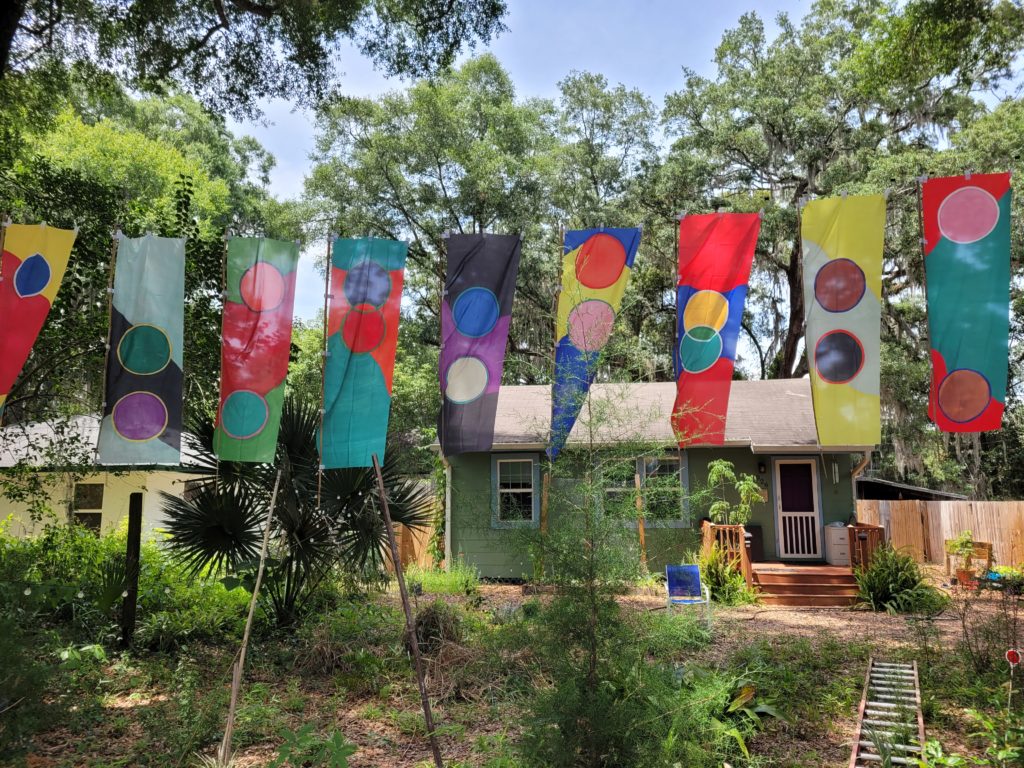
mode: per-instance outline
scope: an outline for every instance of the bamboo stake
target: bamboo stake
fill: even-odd
[[[378,490],[392,557],[406,620],[406,632],[408,641],[412,649],[415,669],[426,726],[434,761],[436,768],[444,768],[438,743],[423,674],[420,652],[400,558],[381,470],[377,455],[373,453],[372,459],[377,481]]]
[[[217,754],[218,763],[222,766],[229,766],[232,751],[231,746],[236,711],[245,659],[252,626],[257,599],[264,573],[271,528],[282,471],[278,470],[272,493],[270,506],[267,515],[259,565],[247,616],[241,647],[232,668],[232,684],[228,715],[223,739]]]
[[[326,364],[328,352],[328,318],[330,290],[330,282],[332,266],[331,256],[332,242],[333,238],[329,235],[326,255],[325,270],[325,282],[322,341],[321,350],[321,386],[319,416],[320,422],[319,442],[320,456],[317,472],[317,500],[316,507],[319,512],[321,506],[322,483],[324,466],[323,456],[324,436],[326,371]]]
[[[644,572],[647,572],[647,553],[645,539],[644,508],[644,502],[642,494],[641,481],[640,474],[636,472],[635,477],[636,499],[635,503],[637,512],[638,531],[641,565]]]
[[[109,362],[112,338],[112,301],[117,252],[122,234],[119,228],[115,228],[112,238],[111,254],[108,273],[108,282],[106,290],[107,296],[108,331],[105,345],[103,371],[103,384],[100,417],[102,421],[106,405],[106,393]],[[99,457],[99,440],[97,440],[94,456],[94,464],[98,463]]]

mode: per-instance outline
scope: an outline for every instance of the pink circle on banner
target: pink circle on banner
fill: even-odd
[[[940,205],[937,214],[938,224],[941,234],[952,242],[963,244],[975,242],[985,237],[992,232],[998,222],[1000,214],[999,205],[993,194],[977,186],[967,186],[956,190],[947,196]]]
[[[580,350],[586,352],[599,351],[607,341],[611,334],[615,318],[615,314],[610,305],[602,300],[587,300],[578,305],[568,314],[568,335],[573,344]]]
[[[248,269],[243,275],[240,282],[240,293],[243,300],[250,309],[256,312],[263,312],[275,309],[282,303],[285,293],[285,283],[283,275],[274,265],[264,262],[259,262]]]

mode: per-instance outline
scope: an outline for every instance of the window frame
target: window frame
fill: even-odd
[[[641,495],[644,499],[644,508],[646,512],[647,500],[643,495],[647,479],[647,464],[652,461],[671,461],[677,464],[677,473],[681,494],[679,514],[678,518],[666,519],[662,518],[654,519],[648,518],[645,513],[644,520],[645,528],[692,528],[692,523],[690,518],[688,456],[686,450],[671,453],[649,454],[637,458],[637,469],[641,479]],[[626,524],[632,527],[637,527],[637,521],[631,521]]]
[[[71,505],[74,512],[102,512],[104,506],[105,496],[105,483],[101,482],[75,482],[72,489],[72,501]],[[99,488],[99,506],[79,506],[79,488],[87,488]]]
[[[508,529],[535,528],[539,527],[540,509],[540,464],[538,455],[530,453],[506,453],[504,454],[491,454],[491,528],[496,529]],[[500,497],[503,492],[500,487],[500,468],[502,464],[515,462],[530,463],[530,467],[532,512],[530,519],[514,520],[500,520]],[[504,491],[505,493],[522,492],[526,489],[520,489],[516,491]]]

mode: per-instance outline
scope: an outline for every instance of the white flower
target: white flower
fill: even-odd
[[[32,591],[30,587],[26,587],[24,590],[23,594],[26,596],[30,596]]]

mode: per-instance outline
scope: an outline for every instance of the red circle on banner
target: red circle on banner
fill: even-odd
[[[1019,651],[1015,649],[1010,649],[1005,652],[1005,657],[1007,661],[1011,666],[1015,666],[1019,664],[1021,660],[1021,656]]]
[[[627,256],[626,249],[618,238],[605,233],[597,233],[588,238],[580,247],[575,264],[575,273],[580,282],[585,286],[592,289],[603,289],[611,286],[618,280],[626,264]]]
[[[385,320],[381,311],[369,305],[363,304],[350,310],[345,316],[342,323],[342,337],[344,342],[353,353],[367,353],[377,348],[383,340],[385,335]]]

